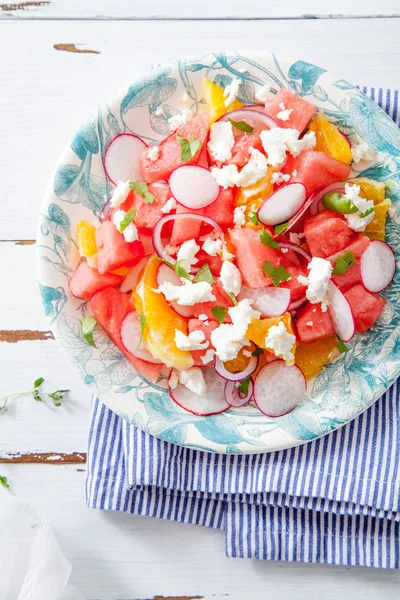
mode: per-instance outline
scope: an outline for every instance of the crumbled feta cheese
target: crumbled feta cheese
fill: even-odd
[[[114,190],[110,200],[110,206],[114,208],[120,206],[126,199],[131,190],[129,183],[129,181],[123,182],[120,181]]]
[[[168,384],[171,389],[175,389],[177,386],[179,382],[179,378],[177,373],[174,369],[169,376]]]
[[[172,132],[176,131],[179,127],[186,123],[192,116],[192,114],[191,110],[185,110],[181,112],[183,113],[179,113],[173,116],[168,119],[168,123],[170,128],[171,133]]]
[[[188,336],[187,336],[179,330],[175,328],[175,335],[174,340],[177,348],[183,351],[190,351],[201,350],[205,349],[209,346],[209,342],[205,339],[205,335],[203,331],[197,330],[190,332]]]
[[[301,245],[301,240],[304,235],[302,234],[300,234],[289,232],[289,241],[297,245]]]
[[[274,96],[271,91],[270,84],[266,84],[260,88],[258,88],[255,94],[255,100],[260,103],[264,104],[274,98]]]
[[[214,167],[211,169],[211,173],[214,178],[219,186],[224,188],[224,189],[235,186],[239,175],[238,169],[236,165],[230,164],[224,166],[220,168]]]
[[[158,146],[153,146],[151,147],[150,147],[147,153],[147,157],[149,160],[154,162],[155,161],[159,158],[159,154],[160,150]]]
[[[308,278],[301,275],[297,277],[298,282],[303,285],[307,285],[306,296],[311,304],[321,303],[322,312],[326,312],[329,303],[327,297],[328,288],[333,269],[330,261],[317,257],[313,257],[311,261],[308,265],[309,273]]]
[[[178,246],[166,245],[164,248],[165,252],[169,255],[172,256],[176,255],[179,249],[179,247]]]
[[[252,354],[249,350],[245,349],[244,349],[242,353],[244,354],[242,355],[249,358],[253,355]]]
[[[290,174],[284,174],[278,171],[279,172],[276,172],[272,173],[271,180],[272,183],[277,183],[288,182],[290,179]]]
[[[224,261],[229,261],[235,258],[235,256],[231,253],[229,252],[227,248],[227,244],[224,242],[222,247],[221,256]]]
[[[126,242],[131,242],[135,241],[139,239],[138,232],[136,226],[131,222],[123,231],[122,233]],[[125,217],[127,213],[123,211],[119,210],[114,213],[113,218],[113,222],[116,227],[118,231],[121,231],[121,223]]]
[[[363,143],[351,147],[352,158],[354,163],[358,163],[363,160],[373,160],[376,155],[375,151],[369,147],[366,143],[362,142]]]
[[[171,211],[176,209],[177,205],[177,203],[174,197],[170,197],[161,209],[161,212],[165,214],[169,214]]]
[[[228,107],[236,98],[238,94],[241,83],[241,79],[234,79],[230,84],[226,86],[224,91],[225,103],[224,101],[225,107]]]
[[[179,382],[193,392],[201,396],[205,395],[207,391],[207,387],[201,368],[197,367],[193,367],[179,372]]]
[[[275,128],[268,130],[263,130],[260,135],[263,147],[268,156],[268,163],[275,167],[280,166],[285,159],[287,150],[295,157],[298,156],[303,149],[311,148],[315,147],[316,142],[315,133],[311,132],[303,136],[303,138],[299,139],[299,133],[296,129],[288,128]]]
[[[154,113],[156,116],[160,116],[164,115],[164,111],[162,106],[160,106],[162,105],[158,106]]]
[[[288,248],[281,247],[281,252],[285,254],[286,253],[288,252]]]
[[[313,325],[314,325],[312,321],[308,321],[307,323],[306,321],[306,326],[313,327]]]
[[[212,349],[208,349],[204,355],[205,356],[201,356],[201,361],[202,361],[204,365],[206,365],[214,359],[215,351]]]
[[[200,247],[193,238],[184,242],[179,248],[177,256],[177,260],[180,264],[186,271],[190,272],[191,268],[198,260],[195,256],[200,249]]]
[[[246,206],[244,205],[242,206],[237,206],[234,210],[233,220],[235,227],[242,227],[245,223],[246,222],[245,215]]]
[[[296,336],[288,332],[284,323],[281,320],[277,325],[271,326],[265,340],[265,347],[270,350],[271,350],[278,356],[282,358],[286,361],[292,361],[294,358],[294,353],[291,351],[296,340]]]
[[[211,340],[217,355],[222,361],[233,360],[237,355],[243,346],[249,346],[249,342],[245,338],[245,334],[249,325],[253,319],[258,319],[261,315],[259,311],[254,311],[251,307],[251,300],[245,299],[239,302],[237,306],[229,308],[228,311],[233,324],[222,324],[211,333]]]
[[[240,270],[231,262],[227,261],[223,261],[222,267],[220,273],[220,279],[223,287],[226,292],[237,296],[240,292],[242,284],[242,278]]]
[[[198,315],[198,319],[202,321],[206,321],[208,320],[208,316],[205,314],[202,313]]]
[[[222,240],[220,239],[213,240],[212,238],[207,238],[204,242],[202,246],[202,248],[208,255],[213,256],[217,256],[218,253],[221,252],[222,248]]]
[[[348,226],[356,232],[362,232],[373,219],[375,214],[374,210],[362,218],[361,215],[374,208],[374,200],[367,200],[359,196],[360,188],[357,184],[352,185],[347,183],[345,185],[345,192],[344,197],[350,200],[358,209],[356,213],[345,214],[345,216]]]
[[[293,110],[294,109],[286,109],[286,108],[283,102],[282,101],[279,105],[279,106],[281,109],[281,111],[276,115],[279,120],[284,121],[288,121]]]
[[[312,131],[304,135],[301,139],[295,140],[288,140],[287,145],[288,151],[293,157],[297,157],[303,150],[308,149],[313,149],[316,144],[316,139],[315,132]]]
[[[176,300],[179,305],[186,306],[192,306],[199,302],[207,302],[216,300],[216,298],[212,292],[212,286],[208,283],[203,281],[196,283],[186,280],[184,285],[176,286],[167,281],[164,283],[159,285],[159,288],[167,300],[168,301]]]
[[[252,300],[246,299],[241,300],[237,305],[228,309],[228,312],[239,336],[244,337],[247,331],[248,325],[253,321],[251,320],[259,319],[261,315],[261,312],[257,311],[252,308]],[[246,343],[242,345],[250,345]]]
[[[210,130],[210,140],[207,147],[211,155],[214,160],[224,162],[232,157],[232,149],[235,143],[231,122],[227,121],[220,121],[212,124]]]
[[[297,177],[297,171],[295,168],[292,173],[293,178],[294,177]]]
[[[267,171],[268,165],[267,159],[265,155],[256,149],[252,148],[251,151],[250,157],[247,163],[240,172],[236,180],[236,185],[240,187],[248,187],[254,184],[264,177],[265,177]]]

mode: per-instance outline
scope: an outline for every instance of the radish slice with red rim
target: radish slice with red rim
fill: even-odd
[[[156,278],[158,286],[166,282],[170,282],[173,286],[181,286],[182,282],[176,272],[170,267],[163,263],[158,266]],[[176,301],[169,301],[169,304],[173,309],[176,313],[183,317],[188,318],[193,317],[193,306],[183,306],[179,305]]]
[[[289,221],[287,226],[282,232],[274,237],[278,238],[283,235],[284,235],[291,230],[298,221],[310,210],[313,203],[313,201],[312,197],[308,199],[307,199],[303,206],[298,211]]]
[[[269,225],[277,225],[289,220],[299,211],[306,201],[307,194],[305,186],[301,183],[290,183],[281,186],[266,199],[259,208],[257,212],[258,219],[262,224]]]
[[[120,291],[126,293],[132,292],[132,290],[136,287],[140,272],[143,268],[147,262],[150,256],[146,256],[138,262],[136,265],[132,267],[126,276],[120,287]]]
[[[360,264],[361,268],[361,277],[364,287],[371,292],[379,292],[386,288],[392,282],[396,268],[396,261],[394,253],[390,246],[384,242],[379,240],[372,240],[368,247],[362,255]]]
[[[309,262],[311,261],[311,255],[299,245],[289,242],[279,242],[280,247],[282,248],[286,248],[292,250],[296,252],[302,256]]]
[[[239,408],[247,404],[252,398],[254,391],[254,386],[253,381],[254,380],[250,379],[248,390],[246,394],[244,394],[239,390],[237,386],[237,382],[229,381],[226,382],[224,392],[226,401],[230,406],[235,408]]]
[[[329,285],[327,296],[329,303],[328,309],[332,322],[335,333],[339,336],[339,338],[345,342],[349,341],[355,335],[355,323],[351,308],[349,303],[344,295],[335,284],[331,281]]]
[[[174,170],[169,179],[169,183],[172,194],[176,201],[186,208],[193,210],[203,208],[213,203],[219,195],[220,189],[215,179],[212,175],[209,169],[195,165],[184,165]]]
[[[147,144],[140,138],[132,134],[128,134],[124,133],[115,137],[110,143],[105,151],[104,164],[106,174],[115,186],[119,181],[141,181],[143,177],[140,162],[140,157],[144,151],[148,148]]]
[[[193,414],[200,416],[208,416],[224,412],[230,408],[225,398],[225,381],[215,371],[213,367],[206,367],[201,370],[207,386],[207,391],[205,395],[201,396],[190,390],[185,386],[179,383],[174,389],[169,386],[169,392],[172,399],[175,403],[185,410]],[[171,373],[169,381],[170,382],[172,374]]]
[[[265,287],[263,288],[251,288],[243,285],[241,291],[238,296],[238,301],[247,298],[252,300],[252,308],[255,310],[260,311],[262,317],[280,316],[286,312],[290,303],[290,290],[286,288]]]
[[[228,370],[220,359],[216,356],[215,363],[215,370],[219,376],[228,381],[238,382],[242,381],[248,377],[257,369],[258,363],[258,357],[252,356],[249,359],[247,367],[242,371],[233,373]]]
[[[261,111],[256,109],[239,109],[225,114],[218,121],[229,121],[229,119],[235,122],[243,121],[254,129],[254,133],[258,134],[263,130],[279,127],[276,121]],[[233,126],[232,129],[234,135],[237,136],[243,135],[243,131]]]
[[[122,323],[120,333],[122,343],[126,351],[135,357],[145,362],[153,364],[162,364],[159,360],[155,359],[147,349],[144,340],[142,340],[139,347],[138,346],[141,336],[141,328],[138,317],[134,310],[126,315]]]
[[[307,299],[305,295],[304,297],[296,301],[290,303],[288,310],[289,312],[293,311],[297,309],[305,303]]]
[[[288,366],[283,360],[276,360],[262,367],[255,380],[254,390],[255,402],[260,411],[266,415],[272,417],[277,417],[282,416],[292,411],[299,404],[306,392],[306,380],[301,370],[296,365]]]
[[[309,199],[310,203],[310,214],[313,216],[317,214],[326,210],[322,202],[325,195],[329,193],[336,193],[343,194],[345,191],[345,182],[336,182],[326,187],[326,188],[319,192],[312,194]]]

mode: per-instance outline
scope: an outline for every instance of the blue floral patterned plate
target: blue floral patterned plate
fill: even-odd
[[[90,307],[69,294],[68,282],[79,259],[75,239],[76,224],[80,219],[94,220],[113,190],[104,172],[104,151],[111,139],[121,132],[133,132],[147,141],[162,140],[169,132],[167,119],[188,107],[181,98],[187,90],[193,111],[203,110],[201,79],[206,75],[226,87],[233,78],[241,78],[240,99],[244,104],[253,104],[257,87],[268,83],[276,90],[284,86],[315,104],[355,142],[361,138],[379,153],[372,164],[359,163],[355,176],[364,176],[391,183],[386,194],[392,199],[394,216],[387,226],[387,240],[400,258],[400,244],[397,225],[400,221],[400,131],[384,112],[353,85],[311,64],[265,53],[221,54],[203,56],[160,68],[120,92],[110,101],[100,107],[77,133],[59,160],[42,204],[37,250],[38,278],[45,311],[54,334],[90,389],[122,417],[150,434],[180,445],[218,453],[251,453],[272,451],[298,445],[328,433],[354,418],[381,396],[400,374],[400,339],[399,320],[400,270],[384,295],[388,303],[383,315],[375,327],[363,336],[356,336],[349,344],[349,351],[309,383],[304,401],[290,414],[272,420],[250,405],[211,417],[196,417],[180,409],[170,398],[164,388],[142,379],[102,331],[94,331],[96,349],[87,344],[80,331],[80,319],[90,313]],[[163,114],[159,115],[158,106],[163,106]]]

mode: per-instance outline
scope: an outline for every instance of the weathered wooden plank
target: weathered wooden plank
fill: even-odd
[[[0,464],[10,464],[14,463],[29,464],[39,464],[46,463],[55,465],[76,464],[85,464],[86,460],[86,453],[76,453],[76,452],[67,454],[65,453],[52,452],[44,453],[26,453],[12,452],[0,457]]]

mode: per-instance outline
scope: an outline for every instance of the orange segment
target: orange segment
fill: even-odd
[[[205,76],[203,79],[203,88],[204,96],[210,115],[210,124],[217,120],[225,114],[243,107],[243,105],[240,101],[234,100],[227,108],[225,105],[224,88],[213,82],[208,80]]]
[[[383,201],[375,205],[375,212],[373,220],[369,223],[363,233],[371,239],[375,239],[383,241],[385,240],[385,232],[386,220],[388,211],[391,206],[390,200],[384,199]]]
[[[246,338],[254,342],[259,346],[265,349],[265,340],[271,327],[278,325],[279,322],[283,322],[289,334],[294,334],[292,322],[292,318],[290,313],[285,313],[284,315],[277,317],[273,317],[253,320],[249,326],[246,333]],[[294,353],[296,349],[296,341],[292,348],[292,352]],[[287,361],[287,364],[293,364],[294,361]]]
[[[153,256],[149,259],[142,272],[133,296],[133,303],[137,311],[144,314],[146,322],[144,336],[148,348],[154,357],[164,362],[167,366],[182,370],[189,368],[194,364],[191,352],[179,350],[174,342],[175,328],[187,335],[187,324],[185,320],[172,310],[162,294],[155,293],[152,289],[157,289],[157,281],[156,276],[158,268],[162,261],[157,257]]]
[[[359,185],[360,189],[360,196],[365,198],[369,200],[373,200],[375,204],[379,204],[381,202],[385,200],[385,184],[371,179],[365,178],[355,178],[348,181],[353,184]]]
[[[306,344],[302,343],[297,347],[295,355],[295,363],[302,371],[308,381],[320,373],[323,367],[338,356],[337,338],[334,336],[327,338],[321,338]]]
[[[352,162],[352,155],[349,143],[346,139],[340,132],[336,126],[329,122],[327,118],[321,113],[310,123],[309,131],[314,131],[316,135],[316,143],[315,150],[322,152],[344,163],[349,164]]]
[[[79,255],[89,257],[95,255],[97,251],[95,237],[95,227],[88,222],[83,220],[78,223],[77,228],[77,232]]]
[[[130,271],[130,267],[126,267],[124,266],[112,271],[112,273],[123,276],[125,277],[129,272]]]
[[[225,362],[224,365],[227,370],[232,373],[235,373],[243,371],[247,368],[250,358],[244,355],[244,350],[252,353],[255,349],[255,345],[251,343],[251,346],[248,346],[241,349],[235,359]]]
[[[271,181],[272,174],[276,171],[273,167],[269,166],[267,170],[266,176],[253,185],[246,188],[238,188],[235,198],[235,206],[246,206],[245,217],[246,218],[245,227],[259,228],[263,227],[260,224],[256,225],[249,219],[248,214],[252,210],[256,211],[264,200],[273,192],[273,184]]]

